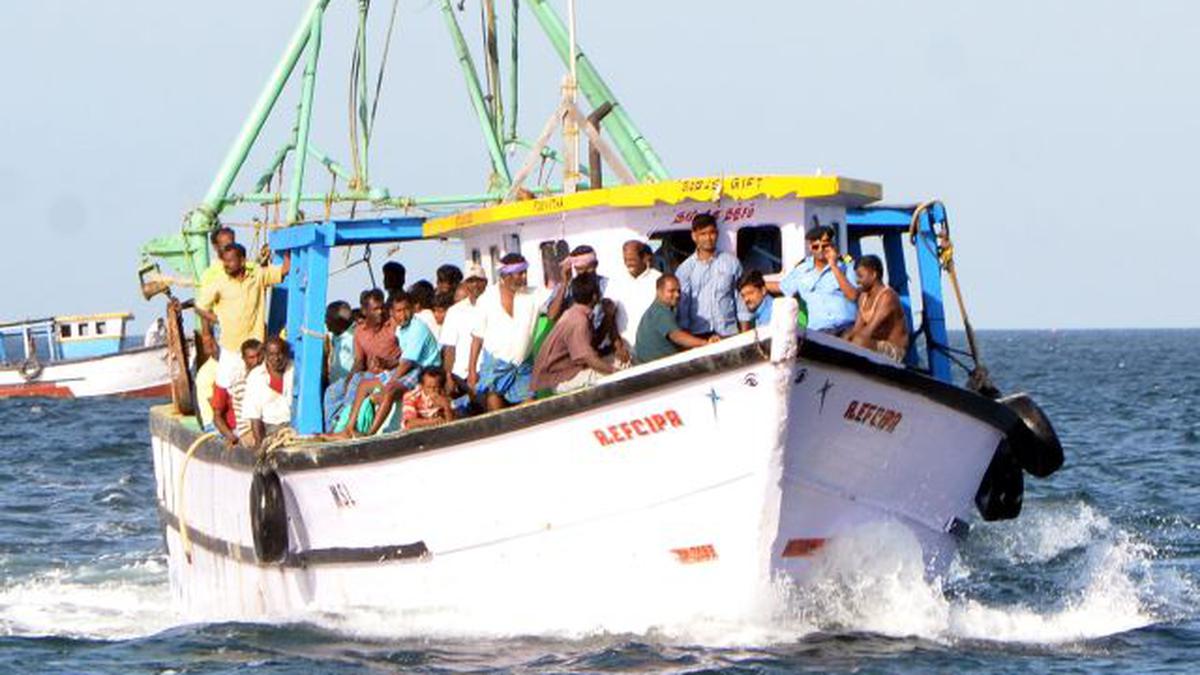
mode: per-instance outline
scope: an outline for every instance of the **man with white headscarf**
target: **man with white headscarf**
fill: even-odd
[[[529,384],[532,373],[533,332],[546,299],[545,289],[531,290],[527,284],[528,262],[518,253],[509,253],[501,259],[498,283],[489,288],[479,299],[477,321],[472,332],[473,337],[468,364],[468,386],[480,396],[489,411],[522,403],[530,398]]]

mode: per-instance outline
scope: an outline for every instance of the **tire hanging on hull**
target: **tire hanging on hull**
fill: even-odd
[[[252,481],[249,504],[255,554],[259,562],[268,563],[277,563],[283,560],[288,549],[287,514],[281,481],[277,473],[272,469],[260,465],[255,471]]]
[[[1047,416],[1031,397],[1024,393],[1018,393],[998,400],[1004,405],[1014,412],[1021,420],[1024,426],[1024,432],[1010,435],[1011,451],[1020,467],[1034,477],[1045,478],[1057,471],[1064,464],[1064,453],[1062,445]]]
[[[1007,520],[1016,518],[1021,512],[1023,501],[1024,481],[1022,468],[1009,447],[1009,443],[1006,438],[1000,442],[978,488],[975,498],[977,509],[985,521]]]

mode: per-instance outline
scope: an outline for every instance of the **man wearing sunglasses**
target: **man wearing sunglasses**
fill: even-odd
[[[833,243],[834,230],[827,226],[818,225],[807,231],[805,237],[810,255],[777,284],[773,283],[768,284],[769,290],[788,296],[798,295],[807,309],[809,329],[840,336],[854,325],[856,318],[856,303],[858,296],[855,272],[841,261],[839,253]]]

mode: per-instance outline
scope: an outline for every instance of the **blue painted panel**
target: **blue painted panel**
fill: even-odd
[[[86,358],[104,356],[118,353],[120,346],[120,336],[65,342],[59,343],[61,356],[65,359]]]
[[[910,227],[912,212],[915,207],[894,207],[879,206],[847,210],[847,224],[852,227],[865,228],[902,228],[906,230]]]
[[[288,279],[285,279],[284,283],[272,287],[270,293],[270,301],[268,310],[267,335],[278,335],[285,325],[287,310],[288,284],[293,272],[289,271]],[[272,265],[282,265],[282,257],[276,252],[272,252]],[[291,268],[295,270],[295,259]]]
[[[919,223],[916,244],[922,294],[923,320],[927,352],[932,375],[938,379],[947,382],[952,382],[949,356],[937,347],[948,345],[948,336],[945,319],[941,281],[942,270],[937,255],[937,243],[930,217],[932,209],[923,212]]]
[[[909,277],[906,267],[903,245],[904,238],[900,232],[893,232],[882,236],[886,267],[888,274],[888,283],[897,293],[901,301],[906,318],[906,324],[910,336],[914,327],[912,314],[911,297],[909,289]],[[915,345],[911,341],[905,361],[908,365],[917,365],[918,360]]]
[[[297,327],[294,333],[291,327],[293,322],[289,320],[289,340],[296,353],[296,399],[293,411],[295,426],[300,433],[321,433],[323,424],[322,403],[322,380],[324,357],[325,311],[329,269],[329,250],[326,246],[314,245],[304,251],[303,280],[299,302],[289,303],[289,319],[294,307],[301,320],[295,322]]]

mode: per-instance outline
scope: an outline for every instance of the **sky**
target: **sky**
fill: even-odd
[[[675,177],[737,173],[833,173],[880,182],[887,202],[942,199],[950,210],[960,278],[976,328],[1200,327],[1200,283],[1190,258],[1200,252],[1200,223],[1187,213],[1200,175],[1200,3],[1183,1],[866,1],[578,0],[580,43]],[[143,326],[162,306],[142,301],[136,281],[138,247],[149,238],[177,231],[184,214],[200,201],[307,3],[297,0],[208,0],[204,2],[41,0],[0,6],[0,208],[4,218],[0,265],[0,320],[130,308]],[[372,177],[395,195],[475,192],[485,188],[488,161],[436,0],[401,0],[371,155]],[[356,2],[333,0],[326,23],[312,141],[331,155],[347,159],[346,92]],[[563,70],[527,9],[522,16],[521,130],[533,138],[554,107]],[[237,186],[246,190],[291,126],[296,87],[287,90]],[[374,73],[391,2],[374,2],[370,57]],[[478,55],[478,1],[468,0],[463,27]],[[401,260],[427,270],[436,251],[400,252]],[[360,284],[361,267],[343,273],[344,284]]]

